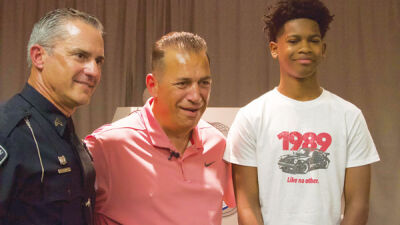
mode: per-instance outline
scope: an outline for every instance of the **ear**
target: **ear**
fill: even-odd
[[[326,52],[327,46],[325,42],[323,42],[322,49],[322,56],[325,57],[326,56]]]
[[[42,70],[44,66],[44,61],[47,53],[43,47],[39,45],[35,44],[30,49],[30,56],[32,64],[32,66],[36,67],[38,70]]]
[[[271,41],[269,44],[269,47],[272,58],[277,59],[278,57],[278,44],[275,42]]]
[[[146,75],[146,86],[148,90],[152,97],[156,98],[158,93],[158,83],[157,79],[154,74],[150,73]]]

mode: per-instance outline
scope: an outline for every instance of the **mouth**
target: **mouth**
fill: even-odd
[[[180,107],[181,109],[186,111],[195,112],[200,111],[200,108],[190,108]]]
[[[94,88],[96,84],[94,83],[96,82],[82,81],[78,80],[74,80],[74,82],[79,84],[84,85],[90,88]]]
[[[309,58],[299,58],[301,59],[297,59],[295,60],[301,64],[309,64],[313,63],[313,60]]]
[[[197,117],[198,115],[201,111],[201,107],[191,108],[193,107],[180,107],[181,110],[184,111],[187,116],[192,117]]]

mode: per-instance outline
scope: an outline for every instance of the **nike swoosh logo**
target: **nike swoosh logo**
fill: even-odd
[[[208,167],[215,163],[215,161],[211,161],[213,162],[207,163],[205,161],[204,166],[207,167]]]

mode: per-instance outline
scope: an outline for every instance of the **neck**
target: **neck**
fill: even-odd
[[[52,93],[49,89],[44,83],[41,75],[39,71],[32,69],[31,74],[28,80],[28,84],[29,84],[43,96],[49,101],[59,110],[67,117],[71,117],[71,116],[77,108],[70,108],[65,106],[58,101],[53,97],[51,93]]]
[[[322,88],[321,88],[317,79],[315,75],[312,76],[307,78],[296,78],[285,76],[281,76],[280,82],[278,87],[278,91],[282,94],[290,98],[300,101],[307,101],[312,100],[319,97],[320,96],[322,92]]]
[[[172,132],[167,129],[163,128],[164,131],[168,137],[171,142],[179,153],[182,155],[186,149],[190,140],[192,134],[192,130],[191,130],[188,132],[183,132],[179,133],[175,132]]]
[[[171,125],[161,119],[163,118],[158,115],[162,115],[163,113],[162,111],[158,111],[157,107],[155,107],[155,102],[153,102],[151,106],[152,111],[155,118],[173,145],[180,154],[183,155],[184,151],[185,151],[191,137],[193,128],[188,129],[182,128],[180,129]]]

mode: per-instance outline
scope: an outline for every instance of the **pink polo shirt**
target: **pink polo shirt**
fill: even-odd
[[[215,128],[201,120],[193,130],[191,144],[179,158],[173,157],[169,160],[172,151],[176,151],[156,120],[151,110],[151,98],[142,109],[112,124],[102,126],[84,140],[93,155],[96,174],[96,193],[95,218],[96,224],[157,225],[220,225],[222,217],[222,199],[230,208],[235,206],[230,164],[222,160],[225,147],[225,137]]]

